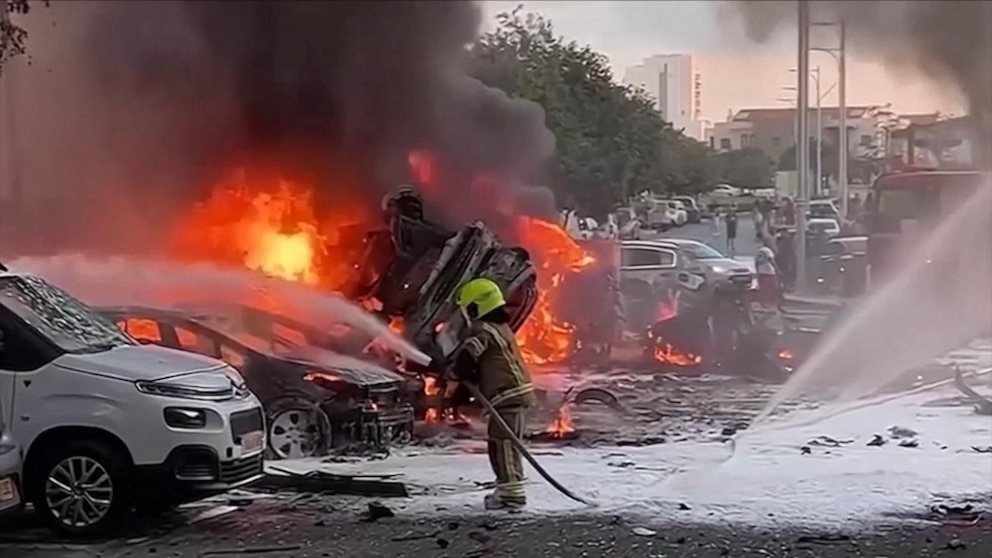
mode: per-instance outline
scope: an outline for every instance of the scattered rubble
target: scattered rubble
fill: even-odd
[[[873,438],[865,445],[870,446],[878,447],[882,446],[888,443],[886,439],[882,436],[876,433]]]
[[[270,467],[276,474],[268,473],[258,482],[257,487],[279,490],[292,490],[309,493],[330,494],[377,497],[409,497],[409,493],[405,484],[401,482],[386,480],[396,475],[365,475],[359,476],[339,475],[317,470],[305,473],[301,473]]]
[[[362,522],[374,522],[384,518],[390,518],[395,517],[395,512],[386,506],[378,502],[372,502],[368,504],[366,513],[362,517]]]
[[[853,443],[855,440],[838,440],[828,436],[819,436],[806,443],[809,446],[832,447],[833,448]]]
[[[888,429],[889,434],[893,439],[912,438],[918,436],[918,432],[911,429],[898,426],[893,426]]]
[[[918,448],[919,444],[918,440],[914,439],[904,439],[899,442],[899,447],[910,448]]]

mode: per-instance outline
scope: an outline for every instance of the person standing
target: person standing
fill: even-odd
[[[488,420],[488,456],[496,481],[494,491],[484,497],[484,508],[491,510],[502,509],[517,510],[527,505],[523,477],[523,457],[512,441],[512,437],[524,438],[527,411],[537,403],[533,384],[512,330],[509,326],[510,317],[504,296],[499,286],[490,279],[478,278],[465,283],[459,290],[457,303],[469,325],[467,337],[459,345],[450,371],[458,380],[475,384],[504,420],[511,431],[507,432],[490,416]],[[427,365],[407,367],[418,373],[421,369],[438,374],[448,374],[446,362],[433,359]]]
[[[725,219],[725,225],[727,244],[727,250],[730,255],[734,257],[735,251],[735,242],[737,235],[737,206],[735,202],[731,207],[728,212]]]
[[[757,274],[758,290],[759,299],[764,304],[778,306],[781,301],[780,273],[773,250],[769,247],[770,241],[766,236],[763,243],[756,253],[755,260],[755,269]]]

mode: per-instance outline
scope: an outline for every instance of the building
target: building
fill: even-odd
[[[655,106],[664,120],[671,123],[674,128],[681,130],[688,136],[701,141],[704,139],[704,126],[701,122],[701,74],[697,72],[691,55],[683,54],[671,54],[669,55],[656,55],[645,59],[642,63],[627,69],[623,80],[625,84],[642,89],[655,101]]]
[[[724,151],[748,148],[759,148],[776,162],[785,152],[796,143],[797,112],[796,108],[758,108],[741,110],[728,116],[727,121],[714,124],[708,140],[713,150]],[[848,142],[852,156],[865,156],[875,150],[884,134],[879,126],[880,119],[874,107],[861,106],[847,108],[847,123]],[[821,107],[822,129],[817,133],[818,113],[816,108],[810,108],[808,119],[811,141],[821,137],[824,145],[837,145],[839,140],[839,109],[835,107]]]

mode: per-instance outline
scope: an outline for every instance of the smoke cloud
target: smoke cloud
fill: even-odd
[[[967,98],[985,149],[990,149],[992,137],[992,2],[960,0],[858,1],[840,1],[818,0],[811,3],[811,14],[815,21],[845,21],[850,49],[857,54],[879,57],[894,69],[914,72],[935,82],[958,88]],[[797,18],[796,1],[725,1],[725,13],[742,25],[753,40],[764,42],[778,30],[795,29]]]
[[[232,165],[250,160],[300,175],[317,188],[318,201],[326,204],[345,196],[363,196],[377,203],[383,192],[408,179],[407,154],[410,149],[427,149],[436,153],[441,169],[438,199],[463,199],[472,175],[496,177],[503,195],[515,197],[553,151],[554,141],[538,104],[511,98],[468,77],[468,44],[477,36],[481,15],[476,3],[463,1],[311,1],[131,1],[53,3],[49,9],[33,10],[24,23],[31,33],[29,48],[34,64],[11,64],[18,112],[19,169],[2,171],[47,192],[46,208],[71,196],[76,213],[88,208],[135,216],[133,229],[147,228],[164,214],[177,212],[202,195],[211,174],[229,171]],[[492,201],[462,207],[461,221],[484,216]],[[7,124],[0,131],[8,140],[13,133]]]

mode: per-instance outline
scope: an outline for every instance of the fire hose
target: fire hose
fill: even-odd
[[[469,382],[462,383],[483,406],[490,416],[490,420],[495,422],[515,447],[541,476],[553,487],[566,497],[590,507],[595,507],[597,505],[577,495],[559,482],[546,470],[539,463],[527,449],[520,438],[516,436],[497,410],[475,385]]]

